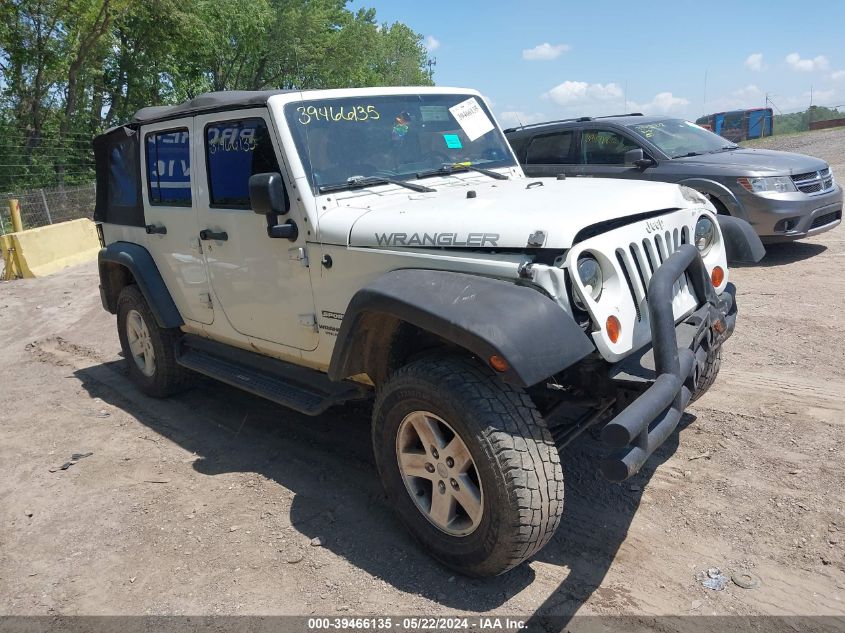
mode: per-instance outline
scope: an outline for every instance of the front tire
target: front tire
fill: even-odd
[[[433,556],[449,567],[469,576],[491,576],[503,573],[532,556],[547,543],[559,525],[563,504],[563,477],[559,456],[547,427],[525,391],[502,383],[493,373],[470,359],[442,356],[421,358],[394,372],[380,388],[374,408],[372,429],[375,459],[387,495],[403,522]]]
[[[165,329],[158,325],[144,297],[136,285],[127,285],[120,293],[117,304],[117,317],[119,337],[130,379],[145,394],[159,398],[166,397],[184,389],[189,379],[189,371],[176,363],[176,349],[181,333],[178,329]]]

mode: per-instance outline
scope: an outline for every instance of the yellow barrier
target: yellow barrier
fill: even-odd
[[[6,268],[4,277],[9,280],[18,277],[40,277],[51,274],[66,267],[96,259],[100,246],[95,225],[90,219],[78,219],[0,236],[0,243]]]

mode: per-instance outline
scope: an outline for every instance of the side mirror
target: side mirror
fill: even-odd
[[[626,167],[634,167],[642,170],[655,164],[653,160],[645,157],[642,149],[638,148],[636,149],[628,150],[624,156]]]
[[[275,172],[255,174],[249,178],[249,193],[251,205],[256,214],[269,216],[284,215],[289,211],[290,205],[288,196],[280,174]]]

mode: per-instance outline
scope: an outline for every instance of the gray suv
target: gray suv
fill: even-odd
[[[655,180],[687,185],[708,196],[719,212],[748,220],[765,242],[789,241],[811,236],[831,229],[841,223],[843,190],[835,181],[829,165],[822,160],[805,155],[761,149],[745,149],[686,120],[635,114],[595,117],[586,117],[528,125],[504,131],[527,175],[537,177],[585,176]]]

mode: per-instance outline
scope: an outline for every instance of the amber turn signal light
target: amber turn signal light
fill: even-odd
[[[492,355],[489,359],[489,363],[492,368],[496,371],[501,373],[505,372],[509,369],[509,365],[507,361],[502,357],[497,355]]]
[[[608,337],[612,343],[616,343],[618,341],[621,331],[621,324],[619,320],[616,316],[612,315],[607,318],[606,323],[606,330]]]
[[[715,266],[711,273],[711,280],[714,287],[719,287],[724,280],[724,270],[719,266]]]

